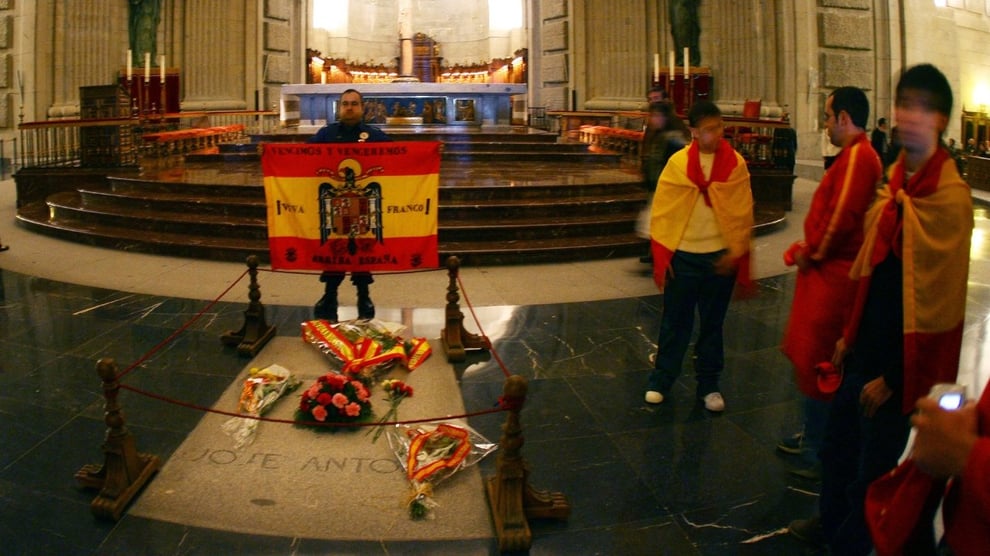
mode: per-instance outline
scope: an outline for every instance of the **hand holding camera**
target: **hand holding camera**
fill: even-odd
[[[937,384],[931,391],[928,397],[919,399],[916,406],[918,410],[911,418],[916,434],[912,448],[911,457],[919,467],[934,477],[945,478],[962,473],[973,447],[977,440],[977,416],[975,403],[966,404],[966,390],[964,386],[953,384]]]

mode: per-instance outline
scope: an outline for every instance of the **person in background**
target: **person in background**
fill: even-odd
[[[852,304],[856,284],[847,276],[863,240],[863,223],[865,214],[873,199],[882,174],[880,160],[867,138],[865,127],[869,113],[869,102],[864,92],[856,87],[840,87],[829,94],[825,104],[825,126],[830,142],[841,150],[832,166],[827,170],[814,193],[804,224],[804,239],[794,243],[785,254],[785,262],[798,268],[793,302],[781,349],[794,366],[796,383],[802,394],[803,431],[777,444],[778,451],[800,456],[802,465],[791,473],[815,480],[820,478],[819,450],[824,432],[829,400],[834,392],[822,392],[818,386],[816,364],[831,361],[836,341],[841,337],[847,309]]]
[[[871,482],[896,467],[909,435],[911,413],[918,398],[926,395],[935,383],[956,382],[966,305],[970,244],[974,222],[970,188],[959,175],[954,162],[940,141],[952,111],[952,89],[944,75],[930,63],[907,68],[895,87],[895,112],[902,148],[895,161],[886,171],[885,182],[865,219],[863,244],[849,273],[858,288],[842,337],[837,343],[833,361],[842,371],[841,383],[830,405],[821,455],[823,475],[819,506],[821,517],[794,521],[788,526],[793,535],[808,540],[824,538],[833,554],[853,556],[869,554],[873,548],[865,516],[866,491]]]
[[[647,100],[650,105],[654,103],[663,102],[669,102],[667,91],[664,87],[659,85],[655,85],[648,91],[647,96]]]
[[[383,142],[392,141],[391,137],[379,129],[364,122],[364,109],[362,96],[356,89],[348,89],[341,94],[338,105],[338,120],[323,127],[312,137],[308,139],[308,143],[340,143]],[[344,272],[328,271],[321,274],[320,279],[325,285],[324,294],[314,306],[314,318],[337,322],[338,318],[338,289],[345,276]],[[356,287],[358,317],[362,319],[370,319],[375,317],[375,308],[370,296],[369,286],[374,280],[371,272],[351,272],[351,282]]]
[[[873,148],[880,159],[883,160],[887,157],[888,143],[887,130],[887,119],[882,117],[877,120],[876,128],[871,132],[870,141]]]
[[[749,173],[745,161],[724,138],[724,125],[721,110],[711,101],[698,101],[691,107],[688,116],[693,142],[670,157],[659,178],[651,207],[651,244],[654,261],[653,273],[655,282],[663,293],[663,305],[655,366],[649,377],[645,400],[649,404],[662,404],[679,375],[693,331],[694,312],[699,311],[700,329],[694,350],[697,383],[696,394],[708,411],[721,412],[726,407],[718,384],[724,364],[723,324],[736,281],[748,292],[753,288],[750,269],[751,235],[754,221],[752,192]]]
[[[641,236],[649,239],[649,226],[651,203],[658,179],[669,158],[676,152],[683,148],[690,140],[690,132],[679,117],[674,112],[672,105],[666,102],[652,102],[649,108],[646,127],[640,151],[643,186],[649,193],[647,205],[641,214],[638,229]],[[639,259],[645,263],[652,263],[652,257],[649,253]]]
[[[902,146],[898,126],[893,126],[890,131],[890,140],[886,156],[881,160],[885,169],[887,167],[895,161],[900,153]]]

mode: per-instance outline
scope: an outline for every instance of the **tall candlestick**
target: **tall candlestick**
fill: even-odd
[[[132,50],[128,48],[126,55],[126,77],[129,82],[132,78]]]
[[[685,47],[683,50],[683,54],[684,76],[686,80],[689,75],[689,48]]]
[[[164,87],[165,79],[166,78],[165,55],[160,55],[160,80],[163,87]]]
[[[150,82],[150,55],[149,51],[144,53],[145,65],[145,70],[144,79],[146,83]]]
[[[672,49],[670,52],[669,50],[668,63],[669,67],[668,72],[668,82],[672,84],[674,80],[675,74],[675,53]]]
[[[653,79],[654,83],[659,81],[660,67],[660,57],[659,53],[654,53],[653,64]]]

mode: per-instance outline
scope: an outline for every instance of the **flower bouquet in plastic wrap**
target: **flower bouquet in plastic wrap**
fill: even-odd
[[[492,443],[468,426],[451,422],[429,423],[431,424],[397,425],[388,431],[387,437],[390,445],[412,486],[406,504],[413,519],[421,519],[432,517],[434,509],[437,505],[432,493],[436,485],[459,471],[475,464],[497,448],[497,444]]]
[[[276,401],[299,386],[300,382],[289,370],[275,363],[262,369],[256,368],[251,368],[248,377],[244,383],[238,403],[238,411],[256,418],[234,417],[225,422],[221,429],[235,439],[235,447],[239,449],[253,442],[259,422],[257,418],[270,408]]]
[[[399,363],[411,371],[423,363],[432,353],[431,348],[425,338],[404,339],[399,335],[403,327],[392,328],[383,321],[373,320],[347,321],[334,324],[324,320],[315,320],[303,322],[301,326],[302,336],[304,340],[317,348],[328,357],[334,369],[344,374],[359,375],[368,383],[372,382]]]

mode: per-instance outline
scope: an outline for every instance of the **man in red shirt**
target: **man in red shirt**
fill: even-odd
[[[849,279],[849,271],[863,241],[863,223],[866,212],[876,195],[882,172],[880,160],[872,148],[865,130],[869,113],[869,102],[864,92],[856,87],[839,87],[826,98],[824,125],[831,144],[842,149],[834,162],[826,172],[814,194],[804,225],[804,239],[793,244],[785,254],[785,261],[798,267],[794,298],[782,348],[794,367],[797,386],[803,395],[803,432],[778,443],[779,451],[801,456],[802,464],[794,473],[809,478],[818,478],[820,466],[817,453],[821,445],[827,413],[827,400],[831,399],[833,391],[824,392],[819,389],[815,367],[819,363],[831,361],[855,292],[855,282]]]

